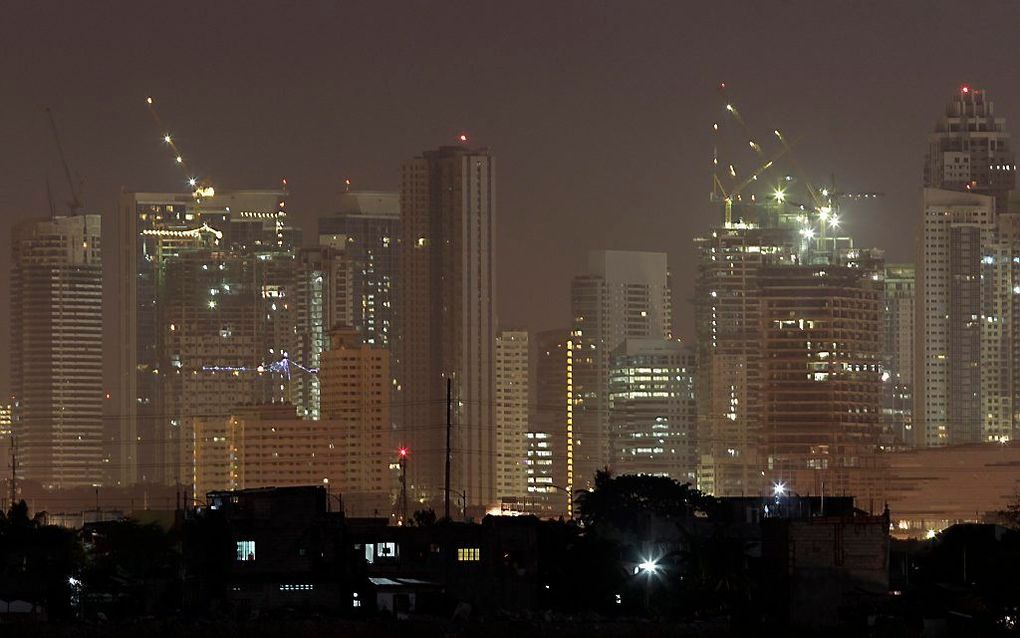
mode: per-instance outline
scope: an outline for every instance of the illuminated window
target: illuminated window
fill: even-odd
[[[480,560],[480,548],[458,548],[457,560],[463,562],[472,562]]]
[[[236,541],[236,559],[239,561],[255,561],[255,541],[251,540]]]

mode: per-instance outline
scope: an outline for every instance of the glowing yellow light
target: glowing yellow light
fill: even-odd
[[[146,101],[149,104],[153,104],[153,98],[147,96]]]
[[[210,300],[208,303],[208,307],[211,308],[211,309],[216,307],[216,301],[214,300]]]
[[[735,110],[733,106],[731,104],[727,104],[725,108],[729,111],[732,112]]]
[[[165,135],[163,139],[165,143],[170,143],[171,141],[171,137],[168,133],[167,135]]]
[[[176,162],[178,163],[182,163],[183,162],[183,158],[181,156],[177,156],[176,158]]]
[[[192,187],[196,186],[197,182],[198,181],[194,178],[190,178],[188,181],[189,183]]]

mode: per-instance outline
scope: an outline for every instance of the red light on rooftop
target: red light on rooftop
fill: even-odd
[[[458,138],[460,142],[467,142],[468,140],[468,135],[461,133]]]
[[[399,454],[401,458],[407,457],[408,453],[408,449],[405,447],[403,447],[399,449]]]
[[[970,92],[970,90],[969,86],[965,85],[961,87],[961,92],[964,94],[966,94]]]

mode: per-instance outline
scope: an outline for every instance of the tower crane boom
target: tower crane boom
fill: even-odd
[[[180,168],[192,190],[192,195],[196,203],[200,203],[202,198],[215,196],[215,190],[211,182],[206,178],[197,177],[185,159],[183,154],[171,133],[165,126],[156,108],[154,98],[149,96],[146,100],[149,111],[161,133],[163,141],[172,152],[174,163]]]
[[[67,203],[68,209],[71,215],[77,215],[83,207],[83,200],[84,180],[80,178],[77,187],[72,177],[56,124],[51,110],[48,106],[45,110],[47,115],[49,126],[56,144],[59,155],[70,192],[71,199]]]

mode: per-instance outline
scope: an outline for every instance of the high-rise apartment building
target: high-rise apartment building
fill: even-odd
[[[353,316],[348,324],[357,329],[367,344],[389,347],[397,324],[397,292],[396,288],[398,243],[400,239],[400,194],[396,192],[366,191],[348,191],[340,194],[338,210],[335,214],[319,218],[319,244],[342,251],[351,267],[350,292]]]
[[[353,267],[348,253],[329,246],[302,249],[298,252],[292,298],[296,323],[294,344],[289,353],[291,398],[302,418],[319,420],[321,391],[319,377],[315,372],[320,368],[322,354],[329,349],[329,331],[336,326],[354,326]]]
[[[981,260],[981,292],[980,399],[981,429],[979,441],[1004,443],[1020,437],[1020,213],[1011,212],[998,214],[995,238],[983,248]],[[1020,210],[1014,200],[1010,205],[1010,210]]]
[[[983,90],[962,87],[929,137],[929,149],[926,157],[924,201],[920,243],[918,247],[914,427],[916,440],[922,445],[942,445],[983,441],[1005,441],[1016,437],[1015,378],[1020,354],[1013,345],[1020,241],[1016,221],[1017,201],[1011,201],[1010,192],[1015,186],[1016,166],[1004,118],[994,116],[993,105]]]
[[[496,464],[496,484],[497,498],[523,499],[527,493],[527,435],[529,424],[530,396],[530,367],[529,336],[526,330],[504,330],[499,333],[496,340],[495,384]]]
[[[800,253],[800,238],[795,227],[769,224],[769,215],[762,215],[761,223],[751,220],[714,227],[707,235],[695,239],[698,261],[694,303],[698,356],[696,394],[699,428],[699,489],[718,496],[756,495],[760,491],[762,464],[760,452],[763,383],[762,294],[761,271],[765,266],[798,263]]]
[[[590,486],[596,472],[611,463],[609,432],[609,398],[608,394],[610,353],[627,338],[644,337],[667,339],[671,336],[671,300],[666,255],[662,253],[602,250],[589,253],[587,271],[573,279],[571,289],[573,364],[573,463],[576,488]]]
[[[495,234],[495,162],[486,150],[447,146],[427,152],[403,163],[400,206],[401,216],[399,322],[399,402],[402,406],[398,443],[409,448],[408,486],[414,497],[437,506],[444,498],[447,403],[447,380],[452,381],[453,412],[451,492],[455,491],[471,506],[487,506],[495,503],[495,413],[494,408],[495,318],[494,238]]]
[[[873,506],[881,494],[882,472],[879,458],[882,357],[882,282],[866,269],[833,263],[825,264],[767,266],[759,271],[762,305],[762,458],[766,475],[772,484],[802,495],[851,495]]]
[[[196,498],[200,500],[210,490],[237,490],[264,487],[282,487],[332,484],[332,442],[337,430],[335,423],[323,420],[315,421],[296,418],[294,406],[286,403],[238,405],[229,417],[196,417],[194,428],[194,478],[186,483],[193,484]]]
[[[543,517],[571,517],[573,512],[573,346],[568,329],[542,331],[536,334],[534,376],[534,403],[527,434],[527,506],[529,511]]]
[[[196,417],[229,417],[237,405],[290,401],[289,377],[298,373],[283,367],[293,338],[294,314],[289,295],[295,261],[291,255],[223,250],[190,250],[169,261],[163,270],[165,281],[161,289],[158,367],[152,373],[160,378],[157,409],[161,424],[163,457],[155,457],[156,464],[164,467],[163,474],[149,474],[156,483],[186,485],[192,456],[193,422]]]
[[[168,375],[189,374],[198,383],[203,372],[170,342],[199,351],[198,361],[217,360],[232,367],[257,367],[274,353],[289,348],[294,332],[269,318],[275,335],[263,350],[253,337],[234,330],[235,322],[223,322],[222,327],[210,327],[223,308],[234,308],[241,294],[254,299],[242,324],[254,330],[264,306],[289,306],[284,281],[245,280],[248,274],[268,272],[269,266],[235,267],[242,279],[220,278],[203,291],[174,277],[196,275],[207,281],[217,276],[206,269],[243,261],[274,261],[273,268],[281,265],[299,242],[299,231],[288,224],[284,190],[222,192],[198,202],[189,194],[126,192],[121,195],[118,211],[119,241],[117,281],[120,325],[118,346],[119,382],[114,392],[117,431],[108,434],[113,482],[124,485],[142,482],[173,484],[181,477],[181,426],[180,403],[186,395],[166,395]],[[258,399],[249,391],[238,395],[228,392],[221,394],[212,414],[227,414],[238,403]],[[199,336],[181,323],[196,318],[203,322],[203,337],[214,350],[203,354]],[[173,274],[169,272],[175,262],[188,255],[192,259]],[[168,306],[168,290],[177,290],[174,310]],[[189,335],[187,341],[175,330],[180,325]],[[213,298],[212,287],[225,296]],[[286,344],[277,342],[286,335]],[[270,369],[265,375],[279,374]]]
[[[611,355],[609,384],[611,466],[616,473],[667,476],[683,483],[695,483],[697,476],[697,418],[694,393],[694,354],[677,342],[651,338],[627,338]]]
[[[1004,212],[1007,208],[1009,191],[1015,187],[1016,170],[1015,159],[1006,128],[1005,118],[994,115],[994,103],[989,100],[985,90],[963,86],[948,104],[944,113],[929,136],[924,171],[924,187],[958,191],[967,191],[989,195],[995,198],[997,212]]]
[[[390,352],[385,348],[364,343],[363,338],[353,327],[341,327],[330,331],[331,348],[323,353],[320,371],[322,417],[332,424],[333,438],[330,452],[331,462],[330,481],[331,489],[343,494],[346,512],[389,516],[393,478],[389,468],[390,462],[396,458],[396,447],[393,443],[390,410]]]
[[[982,332],[985,328],[982,304],[982,269],[985,250],[993,243],[996,233],[995,199],[991,196],[968,192],[925,188],[924,193],[924,212],[918,249],[915,388],[914,429],[917,444],[925,446],[971,443],[981,440],[981,428],[984,420],[981,412]]]
[[[103,336],[101,216],[92,214],[24,222],[15,226],[12,235],[12,264],[10,295],[11,331],[11,378],[13,394],[13,430],[17,440],[19,476],[53,489],[97,485],[102,481],[103,435]]]
[[[913,264],[888,264],[885,268],[883,280],[884,298],[884,335],[882,351],[884,368],[882,376],[883,389],[882,419],[884,444],[896,447],[916,445],[912,418],[913,410],[913,381],[915,326],[915,305],[916,291],[915,268]]]

